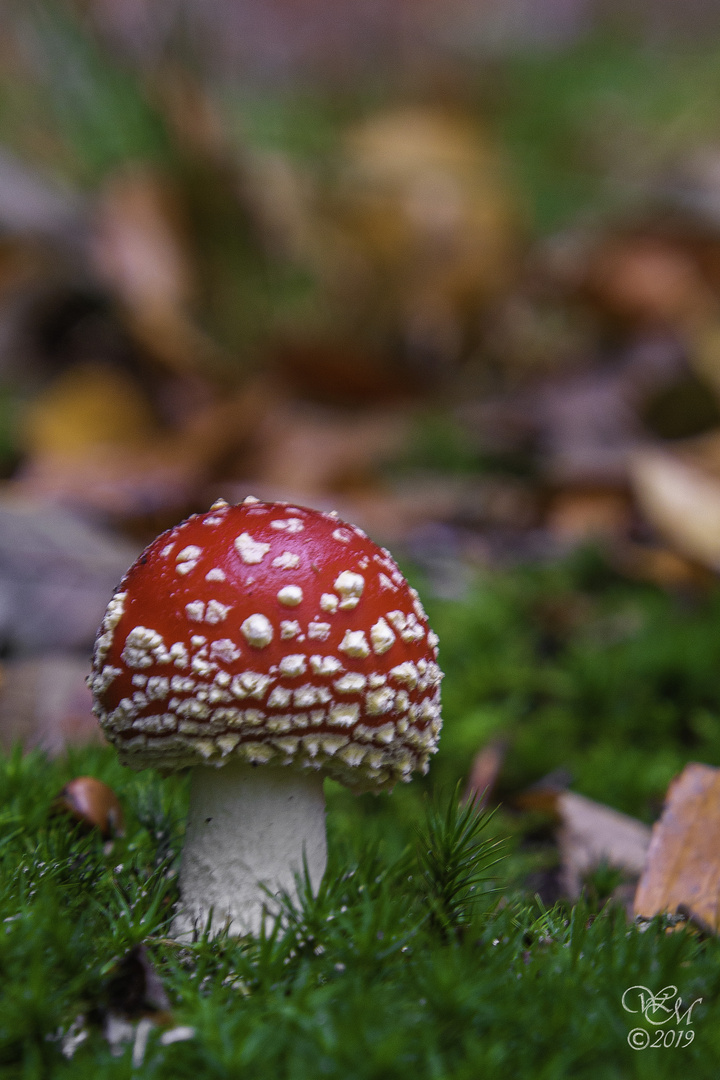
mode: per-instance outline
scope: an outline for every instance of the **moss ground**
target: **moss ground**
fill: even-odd
[[[441,634],[446,726],[430,776],[388,796],[355,798],[332,784],[328,791],[331,862],[320,897],[309,897],[263,940],[201,942],[182,948],[168,938],[186,802],[186,780],[123,770],[109,749],[78,749],[60,761],[16,752],[0,760],[0,1077],[14,1078],[107,1076],[344,1078],[611,1077],[715,1076],[720,1055],[720,954],[717,943],[684,930],[670,933],[660,919],[643,931],[627,921],[623,909],[605,901],[598,878],[578,905],[545,906],[527,885],[533,860],[553,858],[530,843],[537,823],[503,808],[488,822],[459,809],[452,793],[476,747],[492,734],[503,733],[510,747],[498,794],[506,797],[554,767],[572,771],[576,789],[648,820],[656,813],[668,778],[689,758],[720,764],[720,694],[716,674],[720,652],[720,594],[675,596],[617,580],[596,556],[586,555],[562,566],[481,578],[466,602],[433,602],[430,618]],[[191,1040],[162,1046],[162,1027],[152,1029],[142,1066],[133,1068],[131,1044],[114,1058],[99,1027],[119,958],[143,942],[170,998],[174,1022],[196,1029]],[[114,786],[127,810],[127,833],[109,849],[48,812],[61,784],[79,774],[93,774]],[[657,1026],[622,1008],[622,995],[633,984],[654,991],[675,985],[686,1006],[699,997],[690,1024]],[[686,1031],[682,1044],[631,1049],[626,1038],[633,1027],[655,1033]],[[82,1013],[90,1035],[68,1060],[57,1037]],[[505,837],[503,861],[492,867],[496,838]]]

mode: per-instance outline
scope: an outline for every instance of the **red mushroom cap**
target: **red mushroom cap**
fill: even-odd
[[[437,642],[419,600],[388,553],[357,528],[316,510],[249,499],[237,507],[219,500],[208,513],[193,516],[155,539],[130,568],[110,602],[96,641],[91,679],[96,715],[124,763],[140,769],[154,764],[166,771],[199,763],[220,765],[229,759],[319,769],[350,786],[378,789],[409,778],[413,770],[427,771],[428,756],[435,752],[441,724]]]

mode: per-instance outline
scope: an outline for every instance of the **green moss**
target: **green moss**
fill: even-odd
[[[451,799],[427,799],[430,789],[449,791],[466,776],[473,753],[491,737],[502,735],[510,747],[498,790],[507,795],[561,765],[574,772],[576,790],[649,819],[656,814],[669,777],[690,758],[720,764],[720,693],[715,675],[720,655],[720,593],[679,597],[619,580],[597,554],[587,552],[564,565],[481,575],[465,602],[430,601],[430,617],[442,640],[445,728],[430,775],[388,795],[355,797],[336,784],[328,784],[330,867],[320,894],[288,914],[286,926],[258,941],[205,941],[183,950],[166,938],[176,896],[176,871],[186,812],[186,779],[122,770],[110,749],[85,748],[56,761],[17,752],[0,760],[0,1075],[10,1077],[131,1075],[130,1049],[114,1059],[96,1025],[71,1061],[64,1060],[55,1034],[102,1006],[112,966],[134,945],[145,941],[171,999],[176,1021],[197,1029],[191,1042],[165,1047],[151,1034],[143,1076],[233,1076],[249,1071],[265,1077],[522,1076],[668,1076],[677,1072],[678,1053],[697,1076],[709,1075],[720,1046],[716,999],[720,985],[717,945],[684,932],[668,935],[659,923],[641,934],[617,908],[599,906],[614,883],[611,868],[600,868],[588,884],[588,907],[544,909],[521,889],[526,873],[552,865],[552,849],[535,842],[543,822],[502,811],[484,826],[489,843],[507,835],[507,855],[489,882],[480,874],[488,853]],[[656,989],[676,984],[686,1003],[700,996],[692,1046],[637,1053],[626,1044],[627,1031],[639,1023],[621,1008],[622,993],[634,983]],[[54,795],[70,777],[92,773],[113,786],[127,811],[127,835],[108,849],[49,814]]]
[[[576,790],[648,820],[654,818],[669,780],[690,759],[720,766],[720,684],[715,676],[720,662],[720,593],[716,590],[700,597],[676,597],[657,588],[621,581],[589,551],[564,566],[481,576],[466,603],[435,602],[429,605],[431,621],[440,636],[445,727],[433,774],[446,782],[468,769],[468,755],[492,734],[507,736],[512,743],[503,780],[506,789],[517,789],[560,767],[570,770]]]
[[[175,892],[166,839],[174,850],[182,828],[184,782],[127,774],[116,765],[111,751],[91,752],[50,764],[37,755],[4,759],[0,766],[3,831],[0,852],[0,1067],[3,1077],[130,1076],[130,1047],[114,1059],[96,1026],[71,1061],[64,1058],[55,1034],[102,1004],[112,965],[133,945],[144,940],[172,1002],[175,1021],[195,1027],[193,1040],[163,1047],[157,1029],[151,1034],[141,1074],[150,1077],[231,1077],[250,1073],[267,1077],[417,1077],[621,1076],[677,1075],[677,1049],[642,1057],[628,1047],[626,1036],[636,1020],[621,1009],[622,992],[633,984],[679,986],[684,1000],[704,999],[693,1015],[696,1043],[682,1050],[684,1067],[706,1077],[719,1050],[717,993],[720,987],[717,947],[681,932],[669,936],[658,923],[643,933],[627,925],[619,909],[545,909],[516,895],[486,893],[472,908],[463,901],[467,880],[453,892],[452,852],[457,852],[458,809],[432,811],[422,840],[434,858],[419,861],[412,846],[395,858],[366,839],[364,805],[358,801],[352,844],[333,835],[330,867],[319,895],[289,914],[286,929],[256,940],[203,942],[180,948],[165,937]],[[58,784],[81,767],[113,781],[128,809],[129,833],[107,853],[98,839],[80,837],[46,812]],[[396,831],[393,799],[385,799],[377,812],[387,833]],[[444,897],[441,921],[429,896]]]
[[[640,933],[617,907],[601,905],[616,882],[611,868],[601,866],[588,882],[586,902],[546,909],[521,888],[526,873],[551,865],[552,848],[527,841],[542,834],[542,821],[501,810],[490,822],[468,816],[447,796],[428,798],[430,788],[447,792],[467,773],[472,753],[492,735],[503,734],[510,743],[499,791],[509,793],[555,767],[571,768],[579,791],[648,818],[657,809],[669,776],[689,758],[718,762],[720,697],[715,676],[720,648],[720,595],[677,599],[652,588],[622,583],[593,555],[561,566],[483,576],[466,602],[431,602],[431,619],[441,635],[446,725],[430,775],[389,795],[357,797],[328,783],[330,863],[320,894],[287,911],[285,924],[258,940],[215,940],[181,948],[168,939],[186,805],[186,780],[122,770],[110,749],[77,749],[64,761],[17,753],[0,760],[0,1074],[3,1078],[131,1076],[131,1047],[114,1059],[97,1024],[71,1061],[64,1058],[56,1034],[102,1007],[113,966],[132,946],[144,941],[171,1000],[175,1022],[195,1028],[191,1041],[163,1047],[152,1031],[141,1073],[147,1077],[388,1078],[567,1077],[668,1077],[682,1071],[710,1078],[720,1051],[718,945],[684,931],[668,934],[660,921]],[[53,797],[67,779],[86,772],[112,784],[126,808],[128,833],[107,851],[99,838],[82,836],[49,812]],[[626,1041],[630,1028],[653,1026],[622,1009],[622,993],[635,983],[656,990],[675,984],[686,1004],[703,997],[693,1013],[692,1045],[633,1051]],[[507,858],[490,870],[491,844],[505,836]]]

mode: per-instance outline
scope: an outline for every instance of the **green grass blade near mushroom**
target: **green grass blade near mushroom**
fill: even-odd
[[[157,538],[132,565],[111,600],[96,641],[91,680],[96,714],[124,764],[139,769],[153,766],[164,772],[192,767],[190,807],[180,876],[181,904],[172,930],[185,939],[206,928],[240,934],[259,931],[275,896],[292,893],[296,876],[304,867],[316,888],[326,867],[324,776],[329,776],[358,791],[381,791],[426,770],[441,728],[437,642],[415,590],[409,586],[389,552],[331,513],[250,498],[234,507],[219,499],[207,513],[193,516]]]

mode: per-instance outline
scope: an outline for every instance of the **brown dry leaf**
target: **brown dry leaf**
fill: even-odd
[[[136,166],[114,174],[107,183],[96,209],[96,230],[92,253],[101,276],[118,296],[131,308],[172,309],[184,307],[192,298],[195,287],[179,197],[168,180],[149,167]]]
[[[259,377],[234,391],[227,391],[196,410],[186,422],[183,430],[174,441],[176,456],[184,455],[200,464],[207,470],[218,468],[231,457],[247,450],[250,445],[262,440],[266,415],[270,415],[276,403],[277,393],[264,377]]]
[[[25,440],[30,455],[13,483],[16,491],[73,507],[98,511],[116,518],[152,516],[170,509],[178,514],[186,510],[217,468],[244,450],[259,426],[269,398],[263,382],[250,383],[238,391],[197,406],[177,432],[164,433],[156,426],[149,405],[132,379],[119,370],[89,365],[70,370],[30,407],[25,424]]]
[[[562,867],[562,881],[565,894],[571,897],[579,896],[584,879],[602,862],[624,871],[628,876],[636,878],[642,873],[652,831],[642,823],[609,807],[572,792],[563,792],[557,796],[556,810],[560,819],[558,838]]]
[[[370,349],[359,349],[348,341],[312,340],[300,336],[283,341],[276,349],[274,359],[282,378],[299,397],[333,405],[356,407],[406,400],[416,395],[422,388],[412,383],[403,369],[388,363],[388,358],[383,352]]]
[[[716,933],[720,927],[720,857],[717,840],[720,830],[720,770],[703,764],[690,763],[669,787],[662,816],[654,827],[645,869],[637,889],[634,906],[636,914],[648,918],[662,912],[674,913],[678,911],[688,914],[696,923]]]
[[[626,540],[613,550],[613,563],[621,573],[629,577],[669,588],[686,587],[705,589],[715,581],[714,575],[708,569],[668,548],[635,543]]]
[[[466,292],[496,295],[508,277],[510,258],[515,242],[518,211],[502,169],[499,154],[470,118],[452,110],[405,108],[372,116],[347,133],[341,187],[345,221],[360,247],[374,262],[406,277],[409,284],[428,273],[434,277],[441,292],[456,301]]]
[[[296,492],[295,497],[326,495],[365,486],[373,479],[380,463],[397,452],[408,439],[410,419],[408,413],[398,410],[378,410],[347,414],[317,407],[305,407],[290,403],[280,403],[267,416],[258,438],[257,479],[268,488]]]
[[[584,879],[594,868],[603,863],[622,870],[630,877],[638,877],[643,869],[652,830],[640,822],[611,808],[570,791],[562,790],[560,783],[541,782],[518,796],[514,801],[519,808],[553,814],[559,821],[558,838],[561,860],[561,878],[564,895],[574,898],[579,896]]]
[[[153,309],[149,308],[128,312],[130,327],[141,346],[158,362],[168,368],[182,373],[209,372],[219,375],[227,370],[226,357],[219,346],[178,309],[162,308]]]
[[[652,234],[608,237],[592,256],[586,270],[585,288],[592,299],[612,318],[634,326],[685,326],[705,317],[715,309],[715,301],[704,280],[698,262],[682,247]]]
[[[714,570],[720,570],[720,479],[707,469],[697,464],[698,456],[693,460],[686,460],[678,454],[658,449],[645,449],[634,454],[631,461],[631,479],[640,509],[664,539],[684,555]]]
[[[478,313],[501,295],[516,272],[520,212],[497,149],[471,118],[457,110],[418,108],[393,109],[369,117],[346,133],[331,182],[317,192],[312,228],[307,230],[305,261],[311,265],[324,293],[319,318],[325,329],[333,320],[354,342],[403,344],[404,357],[419,378],[437,375],[444,365],[460,358],[477,335]]]
[[[20,445],[30,457],[76,455],[98,445],[136,446],[155,436],[157,427],[149,402],[136,380],[118,366],[102,363],[83,363],[69,367],[26,407],[20,433]]]
[[[546,513],[546,526],[558,539],[572,542],[592,538],[610,538],[626,535],[631,519],[632,507],[629,492],[622,487],[584,487],[576,486],[557,491],[550,498]]]
[[[198,290],[182,196],[169,179],[148,166],[135,166],[113,174],[97,204],[90,254],[98,275],[122,305],[131,328],[144,347],[154,358],[173,370],[187,372],[221,366],[221,350],[192,321],[188,313],[196,299]]]
[[[186,152],[211,160],[221,160],[228,155],[227,132],[215,103],[207,89],[185,65],[167,61],[151,73],[153,93],[158,104],[162,107],[164,119],[171,128],[179,146]]]
[[[651,831],[646,825],[614,809],[566,789],[570,775],[559,769],[513,798],[513,804],[519,809],[550,815],[558,822],[557,838],[561,861],[560,879],[563,894],[572,898],[579,897],[585,878],[599,865],[604,864],[623,871],[626,877],[637,879],[643,871],[647,849],[650,843]]]
[[[527,788],[514,795],[512,802],[517,809],[549,815],[559,819],[558,801],[560,796],[567,791],[572,779],[571,773],[563,768],[558,768],[547,774]]]
[[[563,792],[558,796],[557,809],[561,822],[558,837],[562,866],[562,880],[565,893],[571,897],[579,896],[584,878],[602,862],[622,870],[630,877],[638,877],[642,872],[651,834],[650,828],[638,821],[609,807],[572,792]]]

